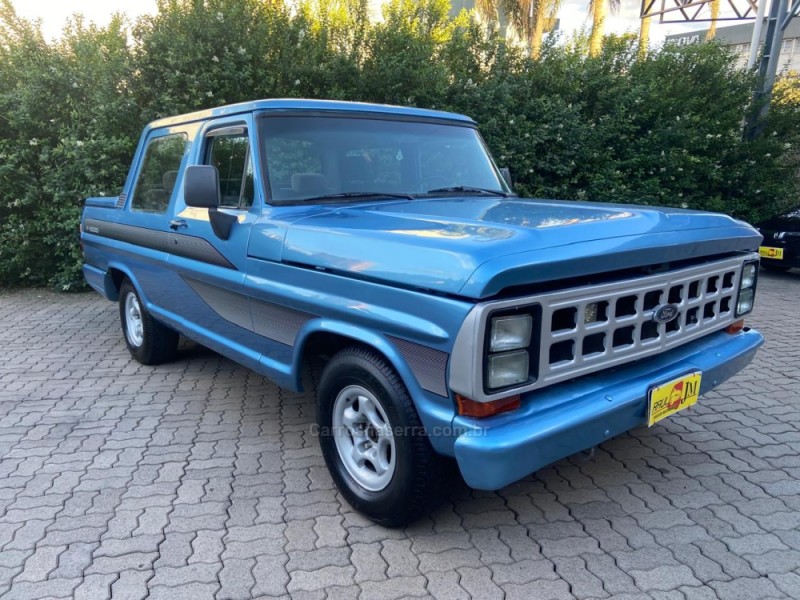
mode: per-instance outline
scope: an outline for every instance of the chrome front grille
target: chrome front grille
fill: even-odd
[[[738,287],[744,258],[736,258],[710,264],[623,282],[558,292],[535,298],[542,305],[541,340],[537,379],[538,387],[661,352],[721,328],[734,321]],[[677,307],[677,316],[665,324],[654,319],[657,310],[667,304]]]
[[[750,253],[735,257],[686,268],[610,283],[578,287],[542,294],[478,304],[468,316],[457,336],[450,362],[449,387],[455,392],[479,401],[487,401],[541,388],[661,353],[726,327],[736,320],[735,312],[743,264],[748,261],[758,261],[758,254]],[[512,388],[492,390],[484,386],[484,373],[488,332],[493,315],[532,314],[534,321],[533,338],[527,350],[530,356],[528,381]],[[654,319],[656,312],[670,304],[677,316],[664,322]]]

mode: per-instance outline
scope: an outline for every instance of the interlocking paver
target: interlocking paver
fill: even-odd
[[[488,529],[476,529],[471,532],[471,541],[480,553],[480,559],[483,564],[507,564],[515,562],[511,555],[511,548],[500,539],[498,528],[490,528]]]
[[[413,577],[420,574],[420,560],[411,552],[411,540],[386,540],[382,545],[383,547],[381,553],[382,557],[388,566],[387,575],[389,578],[400,577]],[[425,572],[432,571],[428,568]]]
[[[75,600],[102,600],[111,597],[111,586],[120,576],[116,574],[94,574],[86,575],[80,583],[74,590],[74,596]]]
[[[255,597],[265,596],[270,597],[280,596],[286,592],[286,587],[290,579],[286,566],[286,558],[279,556],[269,556],[263,555],[256,558],[252,571],[255,584],[251,591]]]
[[[11,598],[159,599],[292,598],[580,598],[722,600],[800,597],[800,324],[794,315],[800,276],[761,276],[758,309],[750,321],[769,338],[751,367],[702,399],[692,411],[608,441],[593,454],[568,458],[497,493],[471,491],[458,484],[435,512],[404,530],[384,530],[351,510],[337,494],[309,428],[314,419],[314,393],[292,394],[202,348],[185,343],[177,362],[148,368],[131,361],[121,341],[116,308],[92,295],[57,295],[41,291],[0,292],[0,341],[6,361],[0,363],[0,596]]]
[[[367,581],[361,584],[362,593],[359,597],[364,600],[388,600],[413,597],[422,597],[427,595],[426,586],[426,579],[422,576],[414,577],[397,577],[383,581]]]
[[[736,555],[753,554],[762,554],[770,550],[779,550],[788,549],[786,545],[774,534],[751,534],[740,537],[728,538],[721,539]]]
[[[646,591],[660,590],[665,591],[672,590],[682,585],[695,586],[701,583],[694,575],[689,567],[685,565],[678,566],[660,566],[648,571],[642,571],[632,570],[630,573],[639,589]]]
[[[306,571],[298,570],[290,572],[290,580],[288,584],[288,591],[291,593],[298,591],[309,591],[313,590],[324,589],[329,586],[345,586],[352,582],[356,570],[351,566],[344,567],[334,566],[328,566],[323,568],[312,571]]]
[[[508,584],[505,598],[509,600],[528,600],[531,598],[539,598],[543,600],[572,600],[575,596],[571,593],[569,584],[564,580],[546,581],[534,582],[522,585]]]
[[[458,570],[460,577],[460,586],[473,598],[479,598],[489,600],[504,598],[505,594],[503,590],[492,579],[492,570],[486,566],[479,568],[463,568]]]
[[[350,560],[352,565],[356,568],[355,577],[355,582],[374,581],[386,579],[387,575],[388,566],[380,553],[382,548],[380,542],[375,542],[370,544],[360,543],[351,544],[351,551]]]
[[[217,575],[222,567],[220,564],[197,563],[192,565],[177,567],[161,567],[157,569],[151,583],[152,585],[175,586],[185,585],[193,582],[206,583],[215,583],[218,579]]]
[[[727,600],[752,600],[756,598],[762,599],[773,598],[780,598],[785,596],[778,589],[773,582],[766,578],[739,578],[726,582],[709,582],[709,586],[715,590],[720,598],[724,598]]]
[[[557,579],[554,562],[544,559],[538,560],[528,560],[516,561],[510,564],[504,564],[492,565],[492,578],[494,582],[501,586],[508,583],[517,583],[519,584],[546,579]]]
[[[553,558],[557,575],[567,582],[573,595],[582,598],[604,598],[610,596],[603,587],[602,581],[589,571],[584,560],[580,557],[562,558]]]
[[[439,600],[469,600],[470,596],[459,584],[460,576],[457,571],[447,572],[432,573],[426,576],[428,581],[427,590],[430,595]]]
[[[347,532],[342,525],[342,517],[338,516],[321,516],[316,519],[314,530],[317,535],[317,539],[316,543],[317,547],[334,546],[345,546],[346,542]]]
[[[321,548],[310,551],[297,551],[289,553],[289,561],[286,568],[290,571],[300,570],[303,571],[311,571],[329,566],[340,566],[345,567],[350,565],[350,549],[346,547],[328,548]]]
[[[255,580],[253,576],[252,571],[256,561],[254,559],[242,560],[232,559],[225,562],[223,567],[219,574],[219,580],[221,587],[216,597],[221,600],[246,600],[252,597],[250,591],[255,584]]]

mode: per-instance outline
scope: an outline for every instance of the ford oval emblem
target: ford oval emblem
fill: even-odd
[[[659,323],[667,323],[675,319],[679,315],[679,310],[676,305],[669,304],[658,307],[655,311],[652,319]]]

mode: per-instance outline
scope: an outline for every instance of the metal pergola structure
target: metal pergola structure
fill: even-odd
[[[642,0],[640,18],[658,17],[660,23],[677,23],[719,21],[755,20],[750,59],[747,68],[754,68],[767,4],[770,0],[724,0],[734,13],[712,19],[710,10],[711,0]],[[800,16],[800,0],[771,0],[768,16],[766,20],[766,33],[758,66],[759,82],[753,96],[760,110],[748,118],[744,133],[748,137],[755,137],[761,132],[765,118],[769,109],[769,104],[776,78],[784,32],[793,18]]]
[[[677,23],[706,22],[712,20],[710,12],[711,0],[642,0],[641,18],[658,16],[660,23]],[[733,14],[729,16],[719,16],[715,21],[731,21],[755,19],[758,6],[757,0],[724,0],[726,6],[732,10]]]
[[[745,129],[745,135],[751,138],[760,134],[764,126],[764,120],[768,112],[777,73],[784,33],[792,19],[800,14],[800,0],[772,0],[767,21],[767,29],[761,57],[758,64],[759,84],[754,96],[756,103],[760,105],[758,113],[750,116]],[[754,39],[754,44],[758,43],[759,39]]]

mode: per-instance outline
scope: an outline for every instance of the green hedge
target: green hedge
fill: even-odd
[[[280,97],[330,98],[433,107],[473,115],[499,163],[512,169],[519,193],[531,196],[677,206],[722,211],[754,222],[796,200],[800,116],[796,85],[786,85],[771,112],[765,136],[743,143],[740,128],[756,81],[735,68],[735,58],[724,48],[711,44],[661,48],[640,59],[633,38],[608,37],[602,56],[588,59],[584,39],[545,47],[539,60],[532,62],[464,14],[450,19],[448,0],[392,0],[381,23],[369,24],[364,0],[313,0],[292,13],[279,2],[256,0],[159,0],[159,12],[129,26],[119,17],[104,29],[73,19],[58,42],[46,42],[36,24],[17,18],[7,0],[0,0],[0,285],[50,285],[64,290],[80,288],[80,254],[76,238],[80,208],[85,196],[119,193],[141,128],[156,117],[255,98]]]

